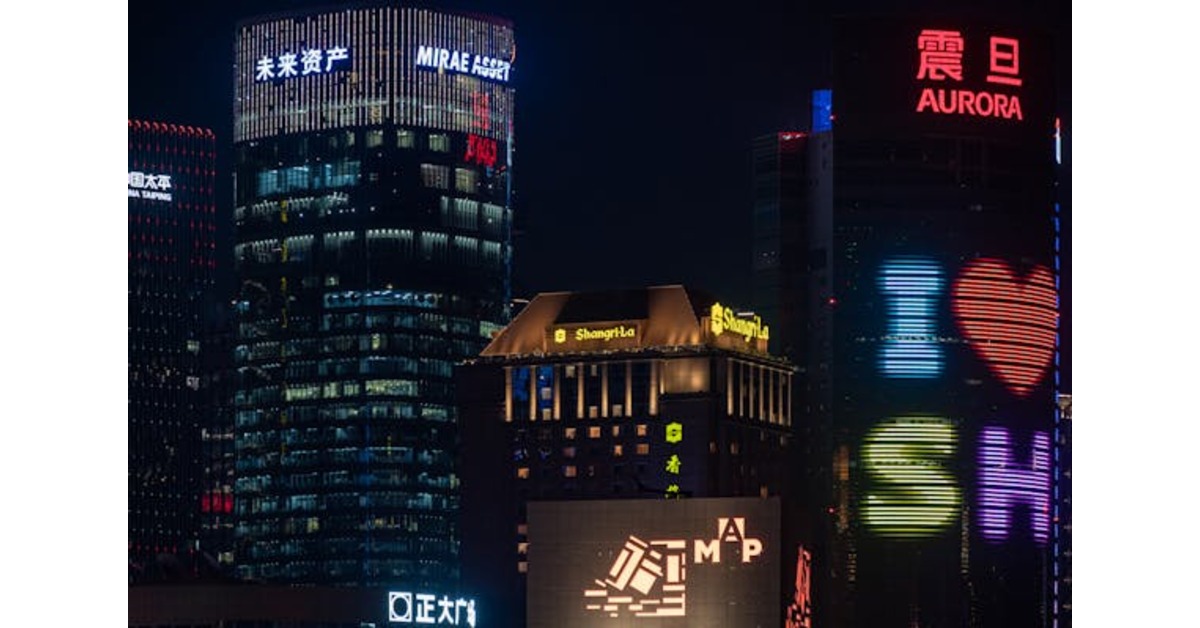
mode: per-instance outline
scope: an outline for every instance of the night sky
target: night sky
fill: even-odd
[[[811,89],[828,86],[830,15],[888,9],[896,3],[859,0],[833,3],[777,2],[711,4],[617,0],[601,3],[515,1],[469,2],[446,0],[428,6],[495,14],[514,21],[518,48],[513,81],[516,88],[514,296],[530,297],[540,291],[689,283],[732,303],[750,305],[751,221],[750,143],[757,135],[807,127]],[[169,3],[134,0],[129,5],[129,117],[209,127],[217,133],[219,171],[229,173],[231,160],[234,22],[243,18],[295,8],[338,6],[330,2],[263,0]],[[1060,32],[1061,52],[1069,51],[1069,4],[1021,1],[972,3],[1004,7],[1000,15],[1025,18]],[[232,212],[231,177],[226,173],[217,191],[226,211]],[[909,2],[908,9],[954,3]],[[1069,79],[1069,62],[1059,61],[1060,74]],[[1069,112],[1067,89],[1059,100]]]

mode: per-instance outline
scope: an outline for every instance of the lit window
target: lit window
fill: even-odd
[[[473,194],[477,192],[477,174],[475,170],[464,168],[455,168],[455,187],[458,192]]]
[[[575,465],[567,465],[563,467],[563,473],[564,477],[572,478],[576,477],[577,473],[577,469]]]
[[[570,440],[574,440],[576,437],[576,428],[572,427],[564,428],[564,438]]]
[[[527,573],[527,561],[520,561],[517,565],[518,572],[523,574]]]
[[[564,376],[570,378],[575,377],[575,365],[568,365],[564,367]]]
[[[601,434],[601,430],[599,426],[593,426],[589,428],[589,438],[599,438]]]
[[[645,443],[639,443],[637,446],[636,451],[638,455],[649,455],[649,444]]]
[[[413,148],[415,145],[415,135],[411,130],[405,129],[397,129],[397,146],[400,148]]]
[[[589,406],[588,411],[588,418],[598,418],[598,406]]]
[[[620,426],[613,425],[611,430],[612,436],[616,437],[620,436]]]
[[[576,453],[576,449],[573,445],[569,447],[564,447],[562,451],[565,458],[574,458]]]
[[[730,453],[736,456],[739,452],[739,448],[738,443],[734,442],[730,442]]]
[[[366,134],[366,143],[367,147],[377,147],[382,145],[383,141],[383,130],[369,130]]]
[[[448,136],[444,134],[431,134],[429,137],[429,150],[437,152],[450,152],[450,141]]]
[[[615,417],[624,417],[623,409],[623,405],[617,404],[612,406],[612,415]]]
[[[623,445],[618,444],[613,446],[613,456],[616,457],[623,456]]]
[[[526,555],[528,552],[528,542],[519,542],[517,545],[517,550],[519,555]]]
[[[527,524],[522,523],[517,525],[517,535],[527,535]]]
[[[518,479],[529,479],[529,467],[519,467],[516,472]]]
[[[646,424],[638,424],[636,429],[637,436],[642,437],[647,437],[648,429]]]

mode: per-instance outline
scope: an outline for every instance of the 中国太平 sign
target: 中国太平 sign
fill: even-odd
[[[1023,120],[1023,116],[1018,88],[1024,83],[1020,75],[1020,41],[1014,38],[991,35],[989,39],[988,71],[983,89],[964,89],[964,71],[980,61],[972,57],[965,58],[966,38],[960,30],[924,29],[917,37],[919,64],[916,79],[921,82],[922,88],[916,104],[916,112]]]
[[[162,174],[150,174],[138,171],[129,171],[128,176],[128,197],[169,202],[172,200],[172,184],[170,175]]]

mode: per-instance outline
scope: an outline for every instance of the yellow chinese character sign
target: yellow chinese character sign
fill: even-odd
[[[677,443],[681,441],[683,437],[682,435],[683,427],[681,423],[675,422],[666,424],[666,435],[665,440],[669,443]]]
[[[681,461],[677,454],[672,454],[666,463],[666,472],[678,475],[680,473]]]

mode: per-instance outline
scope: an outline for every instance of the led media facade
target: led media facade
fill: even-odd
[[[528,627],[537,628],[576,626],[583,628],[632,628],[776,626],[780,624],[780,505],[777,498],[718,498],[714,499],[530,502],[529,507]]]
[[[959,327],[979,357],[1012,393],[1020,397],[1028,396],[1047,373],[1056,347],[1057,321],[1057,295],[1053,273],[1043,266],[1035,266],[1024,281],[1016,279],[1011,267],[1002,260],[980,258],[965,268],[955,283],[952,296],[954,315]]]
[[[511,66],[516,54],[512,25],[504,20],[401,7],[361,6],[326,12],[304,12],[250,20],[239,25],[235,45],[235,258],[238,272],[235,423],[238,560],[242,576],[280,583],[386,586],[400,582],[423,589],[453,591],[458,581],[459,474],[454,457],[457,435],[452,378],[455,363],[478,354],[507,318],[511,248],[511,167],[514,88],[489,73],[502,60]],[[481,60],[479,72],[450,72],[418,64],[422,49],[458,50],[458,59]]]
[[[1049,436],[1055,409],[1057,302],[1053,223],[1054,122],[1051,42],[1037,32],[1017,25],[951,18],[871,18],[840,20],[835,26],[832,129],[813,141],[830,143],[830,214],[816,216],[812,251],[828,251],[827,264],[812,264],[811,328],[829,336],[828,348],[809,367],[814,422],[835,434],[831,452],[846,451],[850,460],[835,459],[831,493],[837,497],[831,526],[831,553],[837,567],[830,581],[846,603],[823,621],[839,625],[1011,626],[1041,624],[1049,563]]]
[[[936,338],[936,306],[944,287],[941,266],[932,260],[919,258],[898,258],[886,262],[880,275],[880,289],[888,298],[888,328],[879,360],[879,366],[885,376],[895,378],[935,378],[941,375],[944,363],[943,350]]]
[[[957,448],[957,435],[953,425],[944,419],[905,417],[881,422],[868,433],[864,440],[862,459],[867,475],[872,478],[873,490],[865,495],[861,509],[862,521],[878,535],[902,538],[917,538],[937,534],[955,518],[961,505],[961,491],[949,467]]]
[[[997,542],[1007,540],[1013,525],[1014,507],[1020,502],[1028,507],[1032,536],[1037,543],[1044,543],[1048,540],[1050,517],[1050,442],[1047,432],[1034,432],[1029,463],[1018,463],[1015,459],[1010,431],[1001,427],[985,427],[982,433],[979,454],[979,496],[978,517],[983,537]]]

